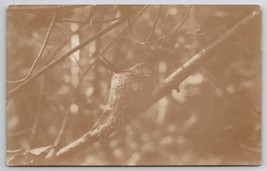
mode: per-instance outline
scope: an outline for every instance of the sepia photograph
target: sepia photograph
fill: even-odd
[[[261,143],[262,43],[262,28],[261,7],[257,5],[143,5],[11,5],[7,7],[6,32],[6,160],[7,166],[197,166],[262,165]]]

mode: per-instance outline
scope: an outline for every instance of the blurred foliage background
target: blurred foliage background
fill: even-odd
[[[62,164],[99,165],[125,165],[158,165],[195,164],[257,164],[261,159],[261,26],[261,21],[258,17],[232,36],[210,54],[216,56],[195,73],[182,82],[180,86],[180,92],[173,91],[155,104],[150,109],[107,140],[87,148],[67,160]],[[138,19],[121,25],[80,50],[24,88],[9,101],[7,108],[7,149],[32,149],[53,144],[58,136],[63,120],[67,121],[63,134],[59,142],[59,146],[63,147],[83,135],[93,124],[105,108],[112,74],[100,65],[95,64],[92,68],[88,69],[89,63],[100,54],[111,41],[117,39],[102,56],[120,68],[126,69],[138,63],[157,61],[154,70],[154,82],[156,86],[176,69],[198,52],[220,37],[226,31],[252,12],[257,6],[192,6],[187,16],[188,6],[169,6],[149,6]],[[56,12],[58,17],[44,52],[36,66],[35,72],[41,69],[60,55],[92,36],[110,24],[109,19],[127,16],[127,12],[134,13],[142,6],[123,6],[125,8],[115,6],[74,6],[59,8],[52,10],[45,5],[46,9],[24,6],[9,9],[7,15],[7,80],[15,80],[25,77],[29,71],[42,45],[54,12]],[[147,45],[143,45],[136,43],[145,41],[150,33],[157,16],[159,16],[151,41],[158,39],[174,31],[182,20],[186,19],[180,29],[164,39]],[[8,91],[18,85],[8,84]],[[120,34],[127,25],[131,25],[124,33]],[[76,29],[81,29],[77,34],[72,34]]]

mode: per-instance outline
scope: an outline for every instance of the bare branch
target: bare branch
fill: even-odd
[[[136,44],[142,45],[146,45],[151,39],[155,30],[157,24],[160,17],[161,12],[162,10],[162,6],[160,6],[159,9],[158,13],[154,22],[151,30],[147,38],[144,42],[136,40],[131,39],[124,36],[124,38],[131,41]]]
[[[63,61],[73,53],[77,51],[85,46],[98,38],[111,30],[112,30],[122,23],[128,19],[126,18],[124,18],[112,24],[108,27],[97,33],[92,37],[86,40],[77,46],[70,50],[64,54],[60,56],[46,66],[34,75],[30,77],[25,81],[18,86],[11,90],[7,92],[7,98],[8,100],[13,97],[13,95],[20,91],[21,89],[22,88],[27,85],[31,82],[37,78],[41,75],[48,71],[59,63]],[[146,5],[145,7],[141,9],[139,14],[136,15],[139,16],[140,16],[147,7]]]
[[[148,42],[148,44],[150,44],[163,40],[168,38],[172,36],[177,32],[178,32],[188,17],[190,12],[191,6],[189,5],[187,9],[186,13],[178,25],[177,25],[176,29],[167,35],[158,39]]]
[[[8,84],[17,84],[23,82],[29,78],[34,70],[38,61],[42,55],[44,50],[46,46],[51,33],[51,31],[55,23],[56,17],[56,16],[55,14],[51,22],[47,32],[42,46],[40,50],[31,67],[29,72],[28,72],[27,76],[23,78],[18,80],[12,81],[7,80]]]
[[[157,15],[152,27],[152,29],[147,39],[144,43],[145,44],[146,44],[151,40],[152,36],[155,31],[156,26],[160,17],[161,12],[162,10],[162,6],[159,7],[158,15]]]
[[[79,89],[84,79],[86,74],[90,71],[92,67],[105,52],[115,43],[117,39],[115,39],[109,43],[102,51],[100,54],[99,54],[89,62],[89,64],[86,71],[83,73],[81,79],[79,83],[72,92],[70,96],[70,100],[71,99],[72,99]],[[52,148],[51,147],[50,151],[46,157],[48,158],[52,156],[54,153],[55,149],[58,145],[59,144],[65,130],[68,119],[69,113],[68,109],[67,107],[64,113],[64,117],[62,121],[61,126],[55,141],[54,142]],[[70,101],[67,106],[70,106],[72,101],[71,100]]]
[[[111,25],[105,29],[99,32],[92,37],[86,40],[77,46],[70,50],[64,54],[60,56],[46,66],[34,75],[28,78],[27,81],[25,81],[21,84],[15,88],[9,91],[8,92],[8,99],[12,98],[15,93],[16,93],[22,88],[29,83],[37,78],[41,75],[48,71],[62,61],[68,57],[73,53],[77,51],[88,44],[95,40],[99,37],[103,35],[113,29],[119,25],[126,20],[124,19],[122,19]]]
[[[242,27],[254,18],[254,17],[259,15],[259,11],[254,11],[254,12],[235,25],[224,34],[218,39],[209,45],[207,48],[203,49],[183,65],[175,71],[169,76],[153,91],[153,96],[143,107],[139,108],[133,107],[128,107],[125,111],[132,112],[128,116],[136,116],[136,113],[140,114],[149,108],[153,104],[170,92],[172,89],[176,89],[179,84],[186,78],[203,65],[213,57],[208,55],[214,48],[221,44],[234,33],[238,31]],[[106,121],[106,122],[94,129],[86,133],[80,138],[68,145],[59,150],[56,155],[51,158],[47,159],[46,163],[47,162],[54,162],[59,163],[57,162],[65,157],[70,156],[76,152],[87,147],[92,144],[100,140],[101,135],[108,130],[110,132],[109,136],[120,128],[116,124],[116,120],[110,116]],[[131,119],[135,118],[131,118],[129,120],[125,121],[121,127],[127,124]],[[116,128],[111,130],[110,128]]]
[[[96,56],[98,57],[96,57],[89,63],[88,68],[82,76],[81,80],[78,85],[73,91],[71,94],[71,97],[73,97],[76,93],[80,86],[83,81],[84,77],[89,71],[92,67],[104,54],[118,39],[121,35],[122,34],[129,28],[129,24],[121,33],[117,35],[117,37],[112,40],[114,41],[112,41],[103,49],[101,53]],[[51,151],[52,152],[48,153],[47,158],[51,157],[53,154],[55,149],[54,148],[57,147],[59,143],[65,129],[68,118],[68,110],[66,110],[64,116],[61,126],[60,130],[56,139],[53,145],[54,149],[53,147],[51,150]],[[136,17],[138,17],[143,13],[141,13]],[[70,105],[71,101],[69,104]]]

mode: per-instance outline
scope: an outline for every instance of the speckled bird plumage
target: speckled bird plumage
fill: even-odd
[[[110,107],[112,115],[116,115],[122,119],[129,119],[125,117],[130,117],[132,116],[127,116],[127,111],[125,111],[125,109],[129,110],[133,107],[137,108],[140,107],[151,97],[153,88],[152,73],[150,68],[145,64],[137,64],[127,72],[116,74],[112,77],[108,103]]]
[[[153,89],[152,72],[150,67],[146,64],[137,64],[131,68],[127,71],[116,74],[114,74],[111,80],[111,83],[108,100],[109,110],[104,112],[101,121],[97,123],[94,127],[105,122],[106,119],[111,117],[117,122],[118,126],[130,120],[135,117],[135,111],[137,111],[145,105],[147,101],[151,98]],[[140,113],[136,113],[137,116]]]

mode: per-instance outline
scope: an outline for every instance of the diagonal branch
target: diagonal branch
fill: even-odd
[[[153,95],[150,100],[148,100],[144,106],[140,108],[135,106],[130,106],[124,110],[128,112],[127,115],[132,116],[138,116],[135,114],[139,114],[145,111],[152,105],[160,99],[169,93],[171,90],[176,89],[179,84],[186,78],[215,56],[209,55],[215,48],[223,44],[226,39],[227,39],[245,25],[257,16],[260,15],[260,11],[254,11],[249,15],[242,20],[227,31],[218,39],[212,43],[206,48],[201,50],[200,52],[195,55],[188,61],[176,70],[170,75],[153,91]],[[116,124],[116,120],[110,116],[106,121],[106,122],[94,129],[86,133],[81,137],[75,141],[64,147],[59,150],[54,156],[43,161],[46,165],[47,163],[51,164],[60,164],[60,161],[66,157],[68,157],[100,140],[102,136],[107,130],[112,133],[116,132],[120,128]],[[121,126],[122,127],[135,118],[131,118],[123,123]],[[116,128],[111,130],[110,128]]]
[[[22,88],[37,78],[41,75],[48,71],[59,63],[63,61],[73,53],[77,51],[85,46],[98,38],[116,27],[125,21],[127,19],[123,19],[118,21],[101,31],[96,34],[92,37],[86,40],[77,46],[70,50],[64,54],[60,56],[50,63],[49,64],[34,75],[28,78],[27,81],[24,82],[15,88],[9,91],[8,90],[7,97],[8,101],[11,98]]]
[[[55,23],[56,17],[56,15],[53,16],[55,17],[53,17],[50,25],[47,32],[42,46],[40,50],[31,67],[29,72],[28,73],[24,78],[12,81],[7,80],[8,84],[17,84],[25,81],[31,76],[33,71],[34,71],[35,68],[37,63],[42,55],[46,46],[51,33],[51,31]]]
[[[127,18],[124,18],[112,24],[108,27],[102,30],[97,33],[92,37],[86,40],[77,46],[70,50],[64,54],[60,56],[46,66],[34,75],[33,75],[30,77],[25,81],[13,89],[7,92],[7,100],[9,100],[25,86],[29,84],[31,82],[36,79],[41,75],[45,73],[51,69],[59,63],[63,61],[73,53],[77,51],[93,41],[94,41],[106,33],[112,30],[127,20]],[[140,9],[138,14],[136,15],[139,16],[147,7],[148,6],[144,6],[144,8]]]

